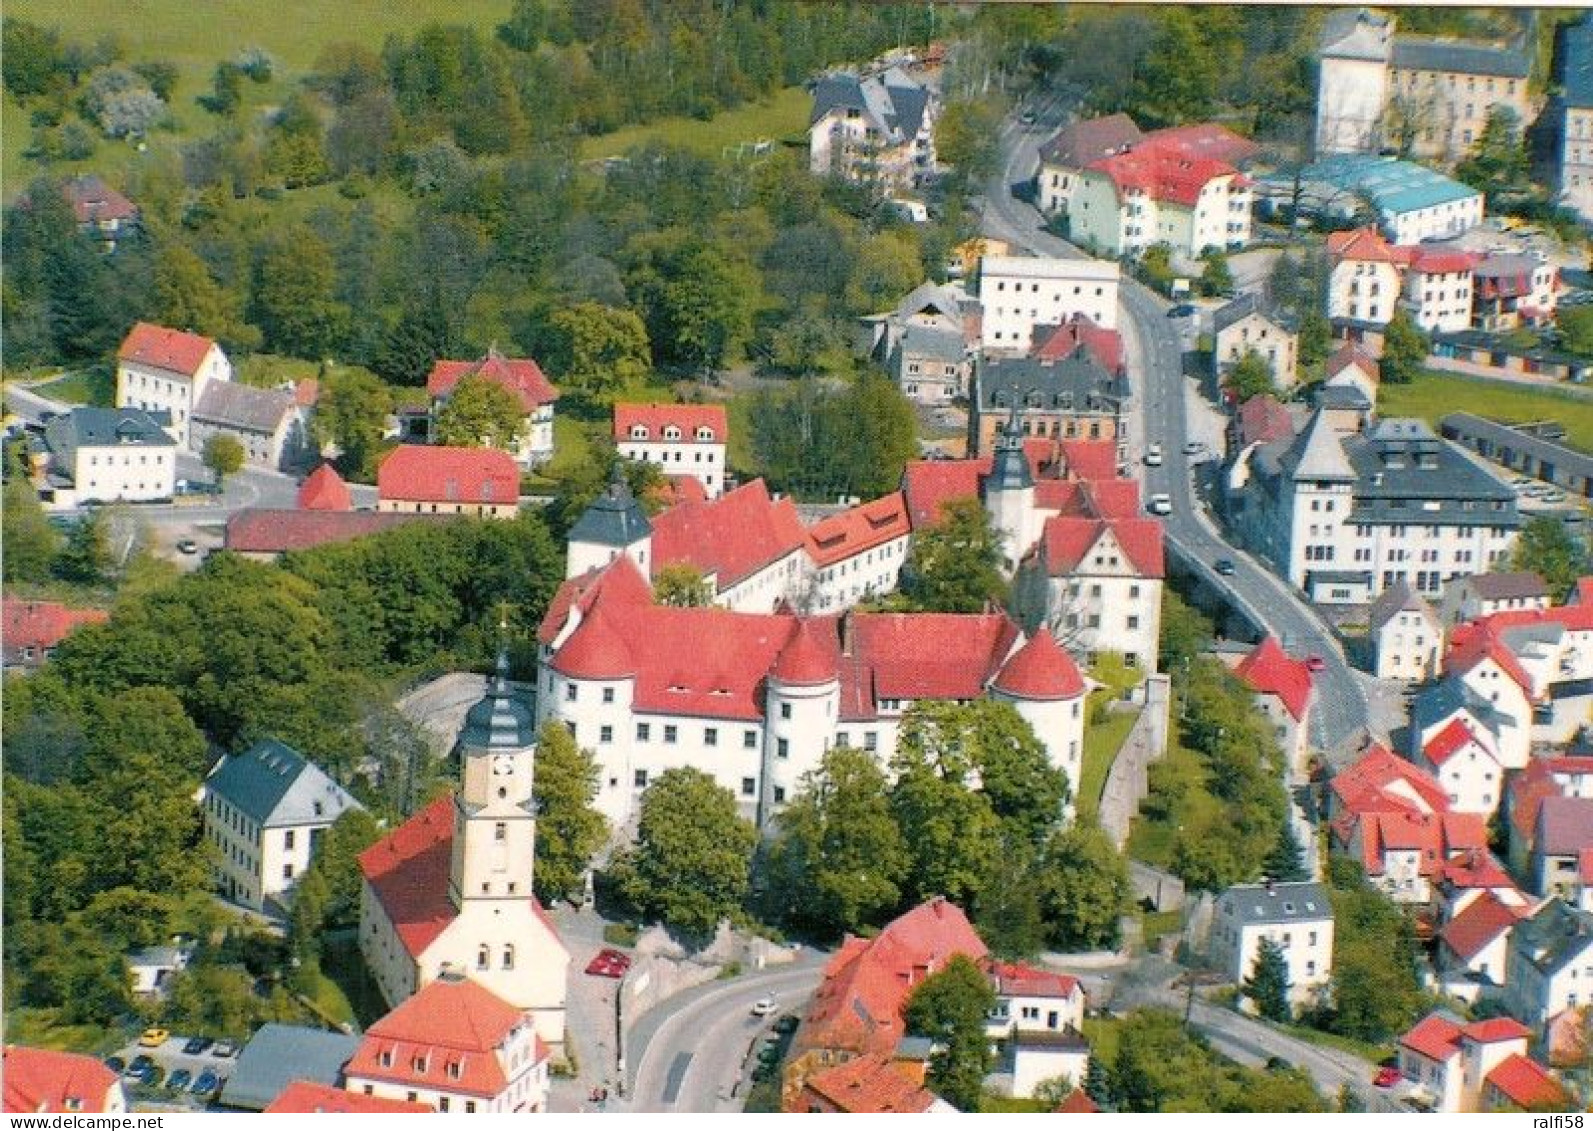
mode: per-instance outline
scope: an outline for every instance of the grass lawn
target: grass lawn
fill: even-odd
[[[263,388],[273,388],[288,380],[296,381],[317,376],[320,367],[317,362],[263,353],[242,355],[234,364],[236,380],[243,384]]]
[[[980,1102],[980,1113],[1043,1113],[1049,1109],[1039,1099],[1002,1096],[987,1092],[982,1095]]]
[[[776,143],[804,134],[812,98],[802,86],[793,86],[777,91],[764,101],[748,103],[738,108],[720,113],[708,120],[678,116],[661,118],[648,124],[628,127],[607,135],[585,139],[581,144],[580,157],[584,160],[597,160],[622,154],[632,147],[654,141],[677,145],[705,155],[719,156],[726,148],[742,142],[770,140]]]
[[[62,1024],[58,1018],[59,1011],[52,1008],[20,1008],[5,1014],[6,1042],[30,1046],[87,1053],[97,1056],[107,1055],[127,1042],[128,1034],[121,1029],[89,1024]]]
[[[97,366],[74,372],[56,380],[34,387],[33,391],[42,396],[74,404],[112,406],[115,398],[115,375],[108,366]]]
[[[1174,774],[1186,783],[1178,803],[1168,818],[1155,821],[1139,816],[1133,822],[1127,846],[1130,857],[1159,868],[1168,868],[1172,863],[1175,840],[1180,825],[1204,826],[1212,817],[1220,804],[1206,786],[1207,773],[1196,754],[1175,741],[1163,761],[1167,769],[1157,770],[1158,774]]]
[[[1121,1029],[1124,1023],[1123,1019],[1118,1017],[1084,1018],[1082,1025],[1082,1033],[1090,1045],[1092,1058],[1098,1059],[1107,1064],[1113,1063],[1116,1059]]]
[[[1138,710],[1111,712],[1104,723],[1087,726],[1085,735],[1081,779],[1076,787],[1079,808],[1083,811],[1096,811],[1112,764],[1118,752],[1139,715]]]
[[[317,993],[318,1000],[331,1012],[328,1002],[333,991],[342,999],[344,1015],[355,1020],[363,1027],[372,1024],[389,1011],[359,952],[357,940],[352,931],[344,931],[336,939],[323,939],[321,962],[322,975],[331,985],[324,999]]]
[[[313,1001],[323,1020],[335,1023],[350,1023],[356,1020],[355,1011],[348,997],[336,981],[323,972],[317,971],[312,979],[302,975],[299,980],[299,988],[309,1000]]]
[[[1145,912],[1142,916],[1142,929],[1144,945],[1148,951],[1154,949],[1161,938],[1167,935],[1179,933],[1183,924],[1183,916],[1181,911],[1168,911],[1166,912]]]
[[[1375,1064],[1395,1054],[1394,1045],[1380,1045],[1299,1025],[1281,1025],[1281,1029],[1290,1035],[1311,1044],[1337,1049],[1363,1058]]]
[[[1462,411],[1507,422],[1554,418],[1566,428],[1566,442],[1585,451],[1593,452],[1593,396],[1555,387],[1540,388],[1426,370],[1409,385],[1380,385],[1378,411],[1385,416],[1415,416],[1427,420],[1436,430],[1441,417],[1449,412]]]
[[[568,416],[554,415],[554,455],[539,471],[524,477],[526,489],[538,492],[552,492],[563,479],[593,458],[592,442],[589,436],[589,429],[595,427]]]

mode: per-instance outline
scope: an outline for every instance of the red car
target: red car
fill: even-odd
[[[1309,671],[1315,673],[1325,670],[1326,664],[1323,658],[1318,655],[1308,655],[1304,661],[1305,665]]]
[[[614,978],[622,978],[629,968],[632,960],[626,955],[609,947],[598,952],[584,970],[590,975]]]
[[[1374,1085],[1380,1088],[1391,1088],[1401,1080],[1401,1074],[1398,1068],[1390,1066],[1386,1066],[1379,1069],[1373,1080]]]

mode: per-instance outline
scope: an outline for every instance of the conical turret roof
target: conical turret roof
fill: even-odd
[[[816,640],[807,621],[799,619],[789,640],[778,656],[770,672],[770,678],[783,684],[797,686],[811,686],[833,681],[839,677],[834,655]]]
[[[1040,627],[1030,638],[1004,665],[993,684],[995,690],[1014,697],[1035,700],[1058,700],[1074,698],[1084,693],[1083,680],[1074,661],[1056,642],[1048,630]]]

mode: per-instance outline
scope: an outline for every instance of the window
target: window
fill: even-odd
[[[282,876],[285,880],[293,878],[294,870],[293,864],[289,863],[283,865]]]
[[[507,826],[506,822],[496,822],[494,826],[494,838],[495,842],[505,842],[507,839]]]
[[[780,703],[780,719],[787,720],[791,718],[791,705],[788,703]]]
[[[450,1111],[451,1102],[450,1097],[442,1096],[439,1099],[439,1111],[446,1112]],[[451,1064],[450,1069],[454,1068]]]
[[[477,969],[484,971],[489,969],[490,965],[490,953],[487,944],[483,944],[478,947],[477,964]]]
[[[718,743],[718,729],[713,727],[706,727],[704,730],[704,745],[710,747],[716,747]]]
[[[785,795],[785,791],[783,787],[776,786],[773,790],[773,799],[776,804],[784,803]]]
[[[295,830],[287,830],[284,834],[283,848],[286,850],[292,850],[295,845]]]
[[[577,700],[577,688],[575,684],[570,683],[565,686],[565,697],[566,701],[573,702]]]
[[[515,950],[512,943],[504,946],[503,950],[502,963],[503,969],[511,971],[514,967]]]
[[[868,751],[876,751],[878,748],[878,736],[876,731],[864,731],[863,738],[864,749]]]
[[[744,777],[741,781],[741,792],[743,796],[754,796],[756,792],[756,779],[751,777]]]
[[[648,771],[644,769],[639,769],[634,771],[633,779],[635,788],[639,789],[643,789],[647,786],[648,780]]]
[[[604,744],[611,743],[613,738],[613,727],[610,725],[601,725],[600,730],[599,743]]]
[[[477,1103],[473,1100],[465,1100],[465,1109],[466,1113],[475,1113],[477,1109]]]
[[[789,744],[787,738],[779,738],[777,741],[777,757],[784,759],[789,756]]]
[[[609,687],[602,688],[602,702],[605,704],[612,704],[614,701],[614,689]]]
[[[646,742],[650,740],[650,723],[638,723],[636,729],[636,737],[638,742]]]
[[[747,749],[756,749],[758,744],[757,739],[757,731],[750,729],[745,729],[743,735],[743,746]]]
[[[664,730],[663,740],[665,744],[676,744],[678,735],[677,728],[675,725],[665,725]]]

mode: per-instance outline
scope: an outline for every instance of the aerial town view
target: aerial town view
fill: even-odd
[[[3,501],[3,1064],[6,1116],[188,1117],[211,1113],[1579,1113],[1593,1108],[1593,17],[1579,9],[911,3],[852,0],[76,0],[9,0],[3,20]]]

